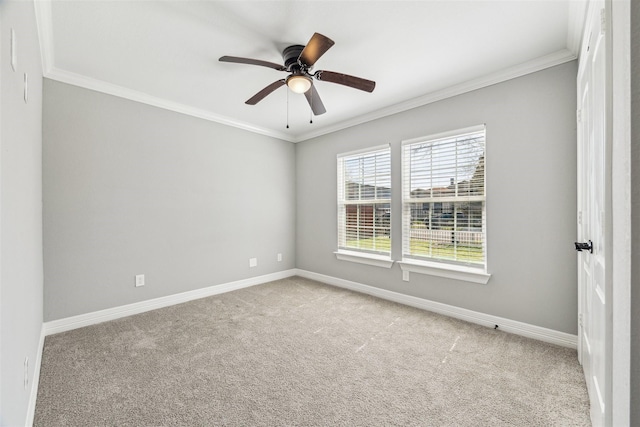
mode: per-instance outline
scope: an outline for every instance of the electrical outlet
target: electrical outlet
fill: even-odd
[[[407,270],[403,270],[402,275],[402,280],[405,281],[409,281],[409,273],[411,273]]]
[[[137,287],[144,286],[145,284],[145,279],[144,274],[140,274],[135,276],[135,286]]]
[[[250,258],[249,261],[249,266],[250,268],[257,267],[257,258]]]
[[[25,357],[24,364],[24,389],[26,390],[28,386],[29,380],[29,361],[28,357]]]
[[[283,258],[281,253],[278,253],[277,256],[277,260],[278,262],[282,262]]]

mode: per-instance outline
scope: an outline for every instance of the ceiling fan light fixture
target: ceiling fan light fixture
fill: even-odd
[[[289,88],[295,93],[301,94],[307,92],[311,88],[312,82],[310,77],[302,75],[292,75],[287,78],[286,83]]]
[[[297,94],[304,94],[311,108],[311,112],[315,115],[320,115],[327,112],[313,82],[314,79],[337,84],[368,92],[373,92],[376,82],[357,77],[330,71],[319,70],[311,74],[311,70],[318,59],[334,45],[334,41],[319,33],[314,33],[306,46],[300,45],[290,45],[282,51],[284,65],[262,60],[231,56],[221,56],[218,61],[253,65],[265,67],[288,73],[288,77],[280,79],[268,85],[246,101],[246,105],[255,105],[283,85],[287,85],[290,90]]]

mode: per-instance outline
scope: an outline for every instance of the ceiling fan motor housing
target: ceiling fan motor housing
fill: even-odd
[[[245,102],[249,105],[254,105],[279,88],[285,85],[296,93],[304,93],[314,115],[324,114],[326,110],[313,83],[313,79],[321,80],[350,87],[368,92],[372,92],[375,87],[375,82],[357,77],[335,72],[319,70],[314,73],[310,72],[317,60],[335,44],[333,40],[319,33],[314,33],[306,46],[297,44],[286,47],[282,52],[284,65],[266,61],[248,58],[231,56],[221,56],[218,61],[255,65],[288,72],[289,76],[271,83]]]
[[[291,45],[284,49],[282,53],[284,64],[288,71],[292,72],[294,68],[299,68],[298,59],[305,46],[301,45]]]

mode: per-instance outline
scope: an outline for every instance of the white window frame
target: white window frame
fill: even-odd
[[[402,158],[401,162],[402,172],[402,228],[403,232],[402,259],[399,264],[403,272],[403,279],[409,281],[409,272],[431,275],[482,284],[486,284],[491,276],[487,271],[487,258],[486,201],[486,127],[484,124],[403,141],[401,145]],[[485,132],[485,142],[484,153],[485,157],[484,192],[483,197],[475,196],[472,199],[454,196],[441,201],[445,202],[450,201],[482,201],[483,264],[467,263],[443,258],[422,256],[410,253],[411,225],[411,204],[423,201],[435,202],[440,200],[432,197],[426,198],[412,198],[410,192],[411,183],[406,181],[411,172],[408,158],[406,157],[407,146],[434,142],[479,132]]]
[[[379,251],[348,247],[346,244],[346,206],[351,205],[388,204],[391,208],[391,194],[389,194],[389,198],[383,198],[352,200],[346,198],[344,162],[347,160],[374,154],[386,151],[389,156],[389,191],[391,192],[391,148],[389,143],[381,146],[372,147],[360,150],[339,154],[337,156],[337,243],[338,249],[334,253],[339,260],[353,262],[385,268],[390,268],[393,264],[391,257],[391,243],[392,239],[390,227],[391,223],[391,218],[389,218],[389,251]],[[375,225],[375,212],[374,214],[374,227]],[[392,215],[390,210],[389,215]]]

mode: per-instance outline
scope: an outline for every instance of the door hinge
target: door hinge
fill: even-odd
[[[580,109],[576,110],[576,119],[578,123],[580,123],[582,119],[582,111],[583,110]]]
[[[583,327],[583,314],[581,313],[579,313],[578,318],[578,322],[580,327]]]
[[[601,26],[601,32],[600,30],[601,35],[604,35],[606,32],[607,28],[606,9],[604,8],[602,8],[600,12]]]
[[[582,211],[578,211],[578,215],[577,219],[578,221],[578,225],[582,225]]]

